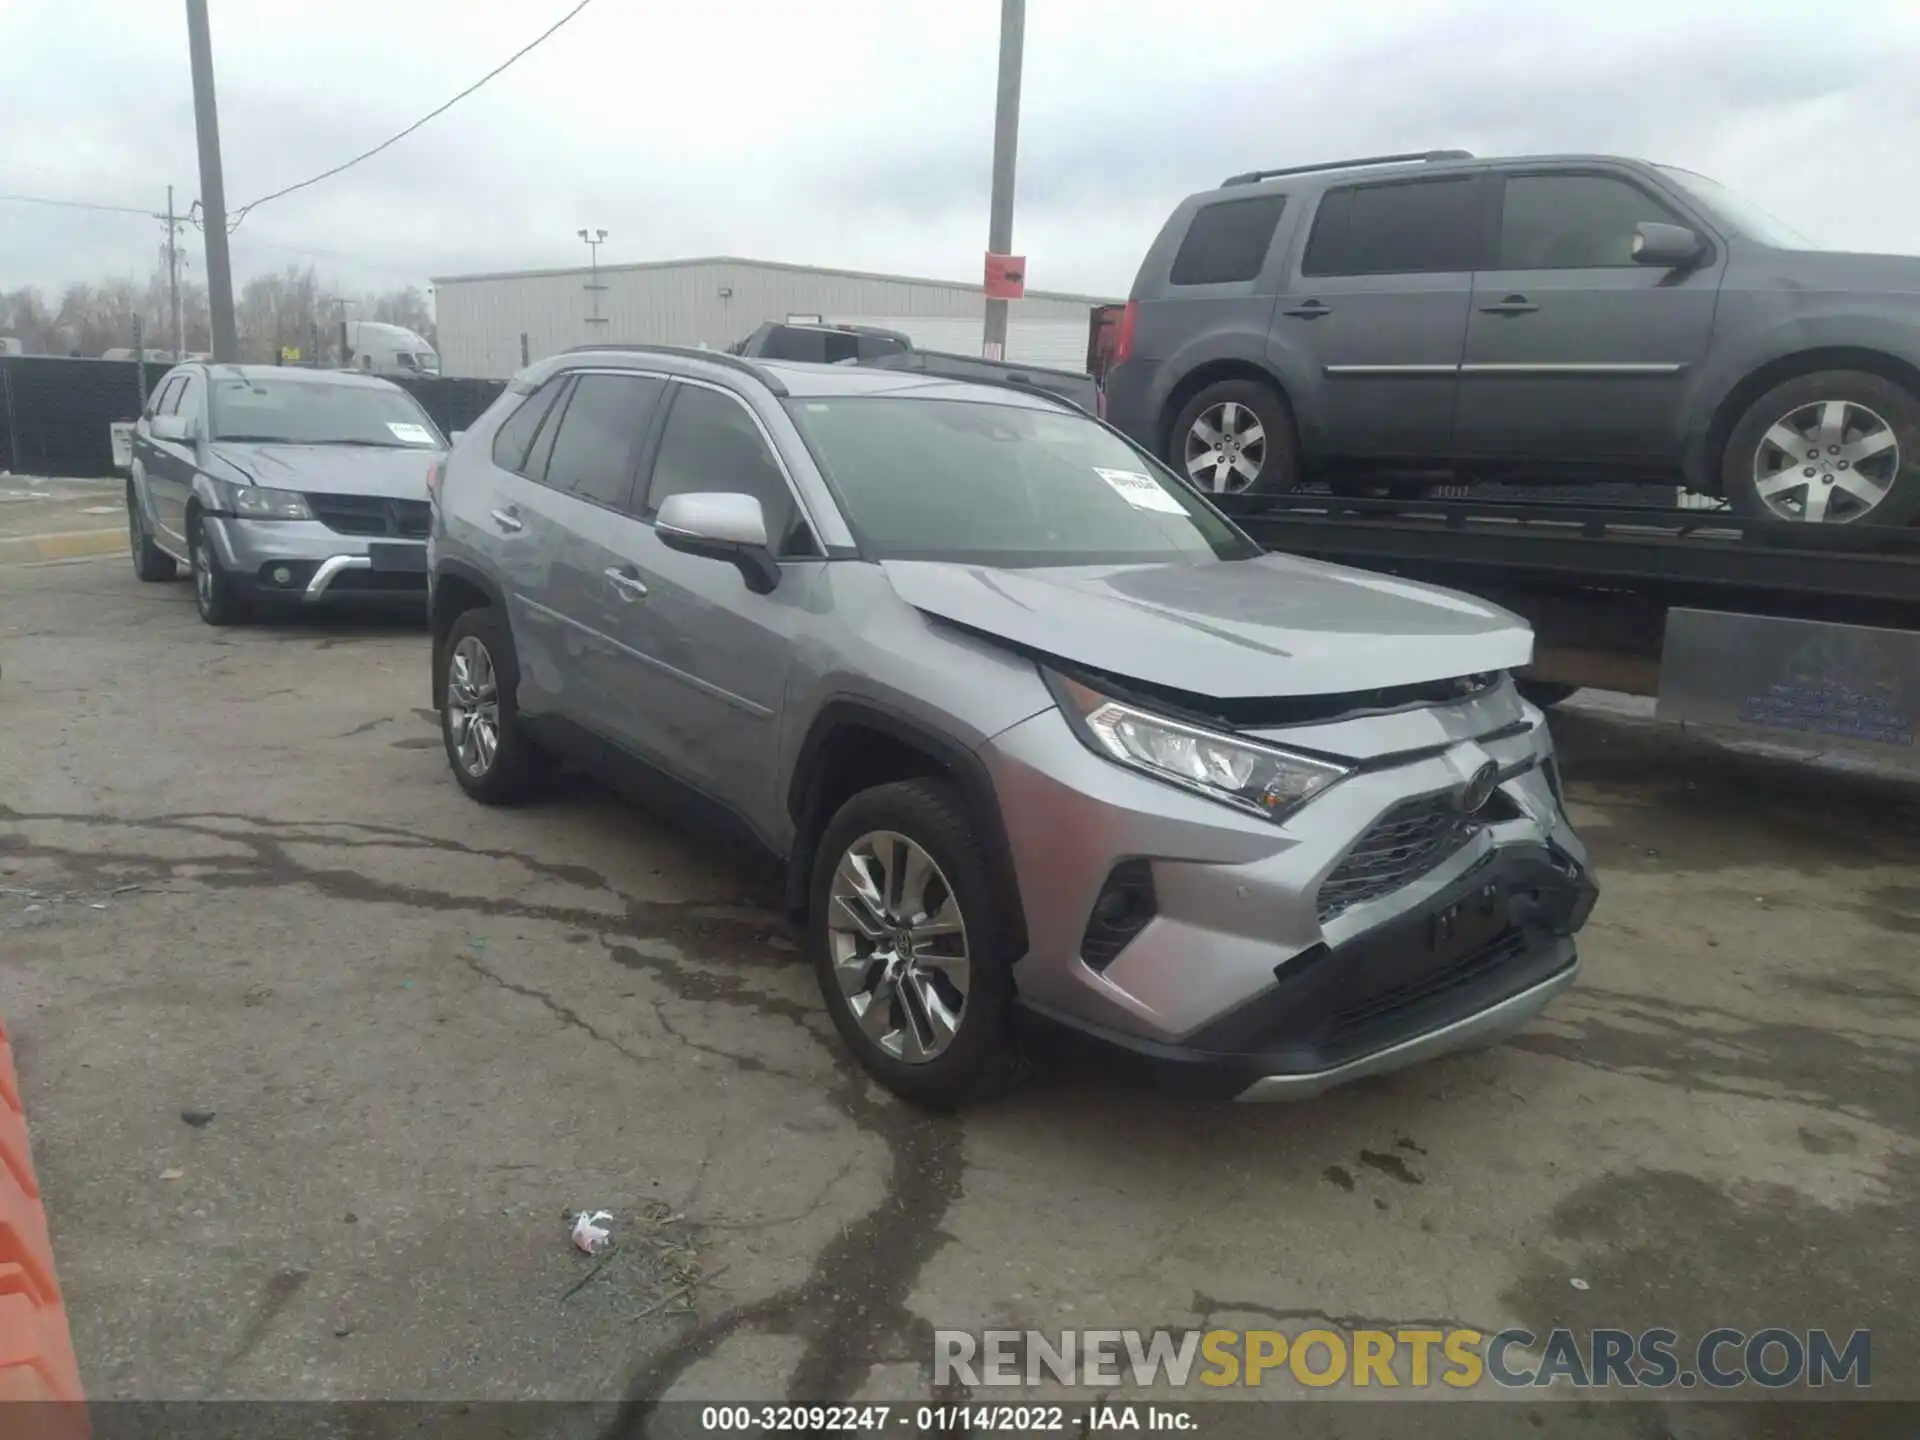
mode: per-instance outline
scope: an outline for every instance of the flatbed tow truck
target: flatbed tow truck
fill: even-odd
[[[1538,703],[1551,705],[1586,686],[1656,697],[1656,716],[1807,750],[1851,749],[1920,769],[1920,529],[1759,521],[1718,510],[1551,499],[1364,498],[1299,491],[1249,504],[1228,498],[1223,506],[1265,547],[1457,588],[1503,604],[1533,622],[1537,638],[1535,657],[1521,684]]]

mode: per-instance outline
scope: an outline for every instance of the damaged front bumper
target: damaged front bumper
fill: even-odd
[[[1279,826],[1241,815],[1057,743],[1064,720],[1041,715],[996,738],[987,749],[1021,879],[1032,946],[1014,971],[1022,1020],[1061,1043],[1144,1064],[1171,1089],[1252,1100],[1292,1098],[1459,1050],[1488,1045],[1528,1021],[1575,979],[1574,938],[1598,898],[1585,850],[1566,822],[1544,721],[1507,692],[1459,709],[1445,745],[1365,764]],[[1486,808],[1450,822],[1462,756],[1496,762],[1502,779]],[[1121,874],[1147,915],[1122,936],[1100,930],[1098,907]]]

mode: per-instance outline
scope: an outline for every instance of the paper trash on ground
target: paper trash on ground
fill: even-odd
[[[610,1248],[612,1241],[611,1231],[608,1227],[614,1218],[608,1211],[580,1211],[574,1220],[571,1232],[572,1244],[588,1255],[600,1255]]]

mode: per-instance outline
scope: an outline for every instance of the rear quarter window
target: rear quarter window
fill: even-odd
[[[496,431],[492,452],[494,463],[503,469],[524,474],[529,450],[543,420],[559,395],[567,376],[563,374],[551,379],[531,395],[525,398]]]
[[[1169,283],[1178,286],[1243,282],[1256,278],[1261,271],[1287,197],[1273,194],[1211,203],[1196,210],[1170,269]]]

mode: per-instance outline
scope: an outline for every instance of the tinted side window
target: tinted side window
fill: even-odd
[[[586,374],[579,377],[558,428],[546,469],[546,484],[615,509],[626,509],[631,501],[633,472],[639,443],[643,439],[664,388],[663,380],[639,375]]]
[[[190,417],[197,415],[200,407],[201,393],[201,386],[197,376],[190,374],[181,378],[179,388],[171,398],[170,403],[173,408],[168,412]]]
[[[1514,175],[1505,180],[1498,269],[1531,269],[1625,267],[1634,265],[1632,246],[1636,227],[1642,222],[1683,223],[1669,208],[1623,180],[1599,175],[1563,174],[1555,175]]]
[[[546,483],[547,468],[558,431],[574,387],[574,376],[564,377],[563,388],[544,423],[540,426],[521,473],[535,482]]]
[[[769,541],[777,554],[816,554],[784,476],[744,404],[722,393],[696,385],[677,386],[655,459],[646,500],[646,514],[653,515],[668,496],[684,493],[713,492],[750,494],[761,502]]]
[[[524,473],[527,457],[541,423],[558,399],[568,376],[553,377],[530,396],[524,398],[519,406],[500,427],[495,436],[492,449],[493,463],[504,469]]]
[[[1179,285],[1224,283],[1253,280],[1260,272],[1286,199],[1283,194],[1212,203],[1196,211],[1171,266],[1170,284]]]
[[[1478,176],[1352,187],[1327,193],[1318,209],[1302,266],[1302,274],[1321,276],[1473,271],[1479,257],[1481,232]]]
[[[155,393],[151,408],[155,416],[174,413],[173,407],[177,404],[180,392],[184,385],[185,376],[173,376],[162,383]]]

